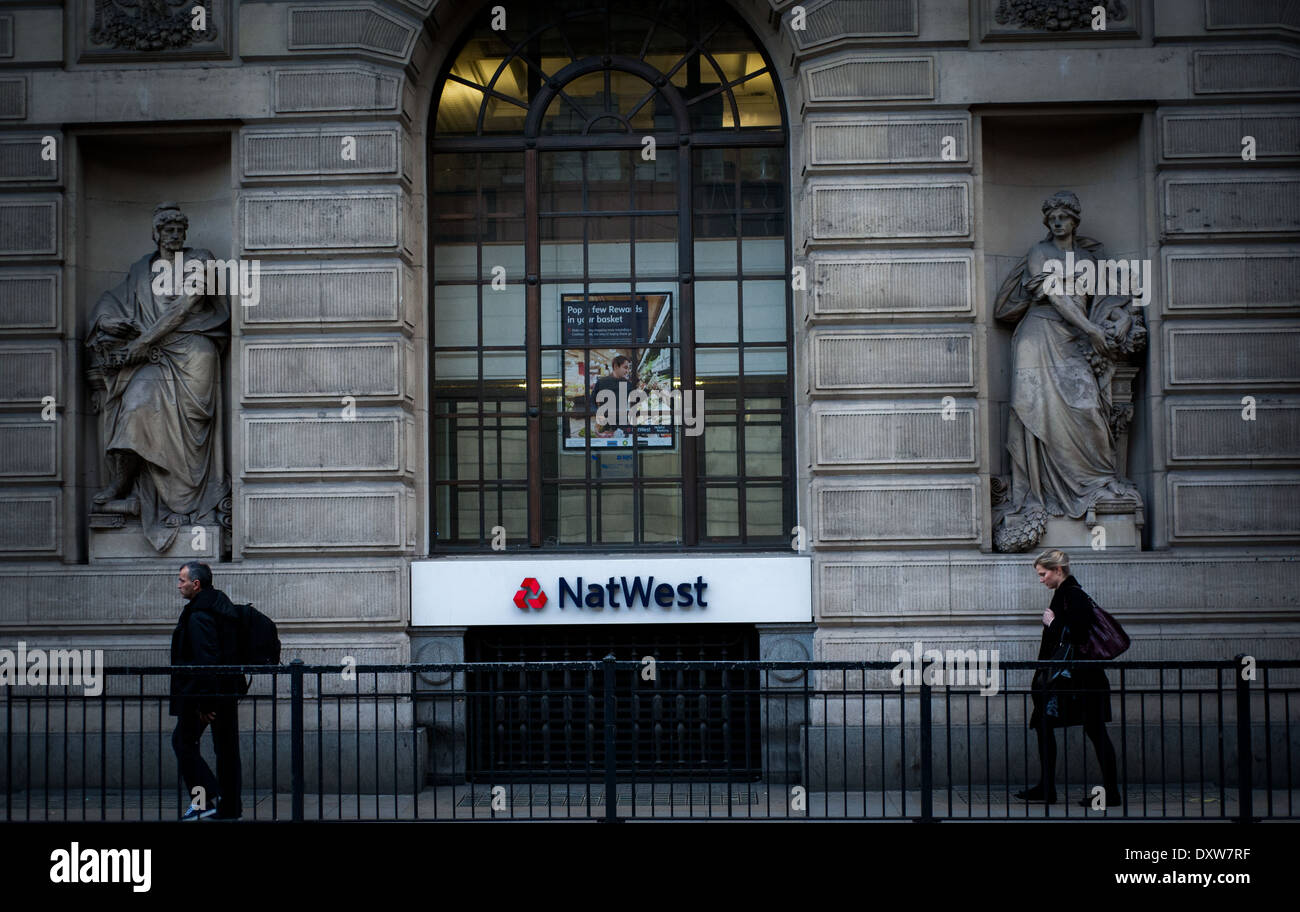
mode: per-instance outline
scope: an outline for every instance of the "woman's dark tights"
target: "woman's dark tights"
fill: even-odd
[[[1084,725],[1084,733],[1094,746],[1103,776],[1103,784],[1107,792],[1108,798],[1117,796],[1118,792],[1116,757],[1115,749],[1106,731],[1104,723],[1099,721]],[[1055,791],[1055,773],[1057,753],[1057,746],[1054,730],[1043,724],[1037,730],[1039,754],[1042,771],[1040,782],[1044,791],[1050,794]]]

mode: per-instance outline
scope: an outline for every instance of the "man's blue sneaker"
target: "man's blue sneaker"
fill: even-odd
[[[208,818],[216,814],[217,810],[216,807],[204,809],[193,803],[183,814],[180,818],[182,822],[193,821]]]

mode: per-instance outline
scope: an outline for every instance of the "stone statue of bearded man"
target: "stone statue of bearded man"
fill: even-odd
[[[131,264],[127,278],[101,296],[92,313],[86,342],[93,355],[89,376],[99,420],[109,484],[92,497],[92,511],[140,516],[146,538],[159,553],[169,549],[182,525],[229,522],[229,484],[223,446],[221,350],[228,338],[230,314],[228,296],[207,293],[216,289],[182,285],[183,275],[172,275],[159,260],[208,263],[215,259],[209,250],[183,246],[189,222],[176,203],[165,202],[153,210],[153,239],[158,247]]]

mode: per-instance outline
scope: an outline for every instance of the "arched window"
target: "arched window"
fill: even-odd
[[[511,5],[504,24],[485,6],[442,79],[430,152],[432,351],[431,413],[434,550],[509,548],[787,548],[794,510],[789,218],[785,120],[771,65],[744,23],[722,2],[562,0]]]

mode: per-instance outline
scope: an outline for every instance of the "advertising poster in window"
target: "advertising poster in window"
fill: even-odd
[[[562,294],[565,410],[584,415],[567,418],[563,448],[583,450],[589,440],[591,448],[631,447],[635,435],[638,447],[671,447],[675,444],[672,411],[673,355],[671,345],[671,295],[667,293],[642,294]]]

